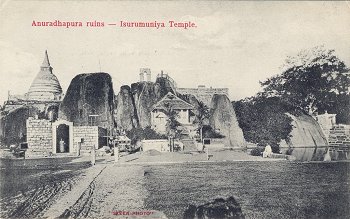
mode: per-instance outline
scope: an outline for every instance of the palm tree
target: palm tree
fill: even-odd
[[[208,107],[201,101],[199,101],[197,109],[197,111],[194,122],[195,123],[198,125],[198,130],[200,133],[200,138],[201,142],[203,141],[202,130],[204,125],[209,122],[208,121],[210,116],[210,111]]]
[[[179,127],[181,124],[177,121],[178,113],[169,105],[171,104],[165,104],[165,110],[164,112],[167,117],[166,128],[167,133],[169,141],[170,147],[170,151],[173,151],[173,146],[172,139],[176,138],[178,136],[177,127]]]

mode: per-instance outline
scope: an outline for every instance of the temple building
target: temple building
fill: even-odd
[[[22,95],[14,95],[8,94],[8,99],[0,110],[0,136],[2,144],[7,145],[22,143],[27,141],[30,142],[30,137],[28,137],[27,127],[26,121],[29,117],[37,119],[45,119],[50,122],[55,122],[58,117],[58,111],[63,95],[61,86],[56,76],[53,74],[47,51],[45,51],[43,62],[38,73],[34,79],[30,87],[28,92]]]
[[[199,85],[198,88],[177,88],[176,91],[181,94],[187,95],[190,94],[195,96],[198,100],[203,102],[205,105],[210,106],[212,98],[215,95],[213,94],[217,94],[229,96],[229,89],[227,88],[214,88],[210,87],[210,88],[205,87],[205,85]]]
[[[61,98],[62,93],[62,89],[58,80],[56,76],[53,74],[52,69],[53,69],[50,64],[47,51],[45,51],[45,56],[39,72],[33,81],[27,94],[27,99],[30,100],[45,101],[60,100]]]
[[[158,132],[163,134],[166,133],[166,128],[167,120],[168,118],[166,114],[168,109],[174,110],[177,114],[178,116],[177,121],[183,126],[185,126],[192,125],[194,117],[193,111],[194,107],[190,104],[181,99],[173,94],[169,92],[168,94],[164,96],[161,100],[154,105],[152,110],[151,113],[151,121],[152,129],[156,130]]]
[[[44,59],[39,72],[34,79],[30,87],[28,92],[23,95],[13,95],[8,92],[8,100],[4,104],[4,111],[11,111],[17,109],[22,106],[26,105],[37,104],[58,103],[62,100],[63,96],[62,89],[60,84],[57,78],[52,71],[53,69],[50,64],[47,51],[45,51]]]

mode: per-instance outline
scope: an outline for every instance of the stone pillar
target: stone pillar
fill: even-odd
[[[94,165],[96,164],[96,158],[95,147],[94,145],[91,151],[91,164]]]
[[[115,162],[118,162],[119,158],[119,148],[118,147],[114,147],[114,152]]]
[[[206,155],[208,161],[209,159],[209,150],[207,146],[206,151]]]

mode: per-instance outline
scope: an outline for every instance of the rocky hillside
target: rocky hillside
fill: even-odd
[[[113,115],[114,107],[114,94],[111,76],[107,73],[89,73],[87,74],[80,74],[73,78],[69,86],[65,96],[60,105],[59,114],[59,118],[71,121],[76,125],[81,126],[88,125],[88,124],[101,126],[102,127],[114,127]],[[96,117],[92,117],[91,115],[96,115]]]
[[[238,148],[242,148],[245,147],[245,140],[243,136],[243,133],[238,123],[235,111],[230,101],[226,95],[219,95],[215,94],[212,99],[211,106],[211,116],[209,120],[210,125],[216,130],[219,130],[221,134],[225,136],[224,141],[225,145]]]
[[[141,82],[133,83],[130,87],[126,85],[122,86],[116,98],[116,108],[114,116],[115,121],[118,129],[122,129],[129,130],[136,127],[140,127],[144,128],[151,125],[151,112],[152,106],[160,100],[163,96],[169,92],[173,92],[170,85],[169,86],[169,81],[163,78],[157,78],[156,83],[150,82]]]
[[[116,98],[115,122],[116,122],[118,129],[130,130],[133,128],[140,127],[144,128],[151,125],[151,114],[152,106],[155,104],[166,94],[173,91],[167,80],[159,77],[156,82],[140,82],[132,84],[131,87],[127,86],[122,86]],[[215,129],[220,129],[220,132],[225,136],[224,143],[228,146],[241,148],[245,146],[245,142],[242,131],[238,124],[235,112],[227,96],[223,95],[214,95],[212,102],[212,112],[209,124]],[[192,95],[180,95],[178,96],[194,106],[194,114],[196,114],[199,101]]]

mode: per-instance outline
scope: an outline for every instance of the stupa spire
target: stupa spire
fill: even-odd
[[[41,69],[44,70],[49,69],[49,70],[52,74],[52,68],[49,61],[47,50],[45,50],[45,54],[43,62],[41,66]]]
[[[28,92],[28,99],[31,100],[50,101],[59,99],[61,94],[62,94],[62,89],[58,80],[56,76],[53,74],[51,65],[50,64],[47,51],[45,51],[45,54],[44,59],[39,72],[33,81],[30,88]]]

